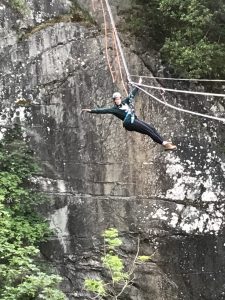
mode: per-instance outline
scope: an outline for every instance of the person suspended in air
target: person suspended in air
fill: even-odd
[[[81,110],[88,113],[101,114],[111,114],[115,116],[123,121],[123,126],[126,130],[130,131],[134,131],[142,134],[147,135],[155,142],[163,146],[164,150],[175,150],[178,148],[172,142],[164,140],[161,136],[153,126],[141,120],[135,115],[133,107],[133,100],[139,90],[136,86],[126,98],[122,100],[121,94],[119,92],[115,92],[112,97],[114,102],[113,106],[109,108],[100,108],[90,109],[86,108]],[[139,83],[141,83],[141,79],[140,77]]]

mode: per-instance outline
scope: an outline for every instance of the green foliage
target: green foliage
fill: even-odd
[[[146,262],[150,260],[151,258],[151,256],[138,256],[138,260],[142,262]]]
[[[46,239],[50,232],[47,222],[40,217],[35,210],[36,206],[43,202],[44,197],[35,191],[32,184],[32,178],[39,169],[34,161],[33,154],[27,145],[23,138],[23,132],[18,128],[6,132],[4,138],[0,142],[0,233],[0,300],[22,300],[43,299],[62,300],[67,298],[56,288],[61,279],[57,276],[44,273],[38,263],[39,253],[38,244]]]
[[[110,249],[115,249],[115,248],[120,246],[122,243],[121,239],[119,238],[118,237],[118,230],[115,228],[110,228],[106,230],[105,230],[103,234],[102,235],[104,238],[106,243]]]
[[[13,8],[19,12],[23,15],[25,15],[28,11],[28,9],[27,4],[25,0],[9,0],[9,3],[12,7]]]
[[[213,5],[212,1],[191,0],[179,1],[161,0],[160,8],[163,14],[174,19],[177,23],[170,35],[165,41],[165,43],[161,50],[162,52],[162,57],[175,67],[176,72],[184,75],[185,76],[192,76],[196,78],[205,77],[216,78],[225,76],[225,70],[222,62],[225,62],[225,52],[224,54],[225,39],[223,35],[221,35],[221,29],[225,34],[225,25],[221,27],[220,21],[218,18],[218,9],[221,9],[220,14],[222,13],[225,17],[225,5]]]
[[[93,299],[119,299],[118,297],[123,294],[124,290],[131,284],[134,277],[133,272],[134,274],[135,266],[138,262],[145,262],[151,258],[148,256],[138,256],[137,254],[128,272],[125,271],[125,263],[123,259],[119,255],[118,247],[122,245],[122,241],[116,228],[109,228],[103,232],[102,236],[104,237],[104,254],[101,258],[103,266],[106,272],[109,279],[108,281],[104,281],[101,279],[94,279],[86,278],[84,284],[84,288],[91,293],[95,295]],[[138,247],[139,249],[139,242]]]
[[[178,33],[176,38],[166,40],[166,42],[162,49],[163,58],[167,58],[167,61],[176,68],[176,72],[185,76],[195,77],[193,78],[210,77],[210,78],[219,77],[225,75],[224,67],[221,63],[225,58],[225,54],[221,46],[215,43],[210,43],[203,39],[193,45],[188,44],[184,38]]]
[[[134,8],[127,13],[126,18],[125,29],[134,34],[139,38],[146,44],[143,46],[153,48],[157,50],[160,50],[164,43],[164,39],[169,33],[166,23],[168,23],[166,16],[163,23],[162,21],[162,14],[159,9],[159,0],[132,0],[133,4],[134,4]]]
[[[130,27],[136,35],[140,35],[149,41],[149,46],[161,51],[162,57],[165,63],[170,65],[178,75],[187,76],[216,78],[225,77],[225,69],[223,65],[225,60],[225,54],[224,50],[225,42],[225,25],[224,21],[225,15],[225,6],[224,1],[204,0],[155,0],[151,1],[145,0],[133,0],[134,3],[138,5],[137,9],[132,13],[132,18],[128,17]]]
[[[95,293],[100,296],[105,296],[106,294],[105,285],[103,281],[102,280],[88,279],[89,278],[85,279],[85,283],[84,285],[85,289],[91,292]]]
[[[124,280],[128,278],[127,274],[123,272],[124,266],[123,260],[116,254],[112,251],[114,250],[122,244],[122,240],[118,237],[119,235],[118,230],[115,228],[110,228],[106,230],[105,230],[102,235],[104,238],[106,249],[108,253],[104,253],[106,254],[102,257],[103,266],[110,271],[113,282],[119,282]]]
[[[114,282],[120,282],[125,280],[129,278],[128,274],[123,271],[124,267],[124,263],[122,259],[117,255],[109,253],[102,257],[103,266],[110,271],[113,283]]]
[[[14,299],[23,300],[37,299],[56,300],[65,300],[63,293],[55,289],[55,286],[59,283],[60,279],[58,276],[54,275],[46,276],[46,274],[35,270],[37,274],[33,275],[26,276],[26,280],[24,281],[16,287],[6,287],[1,299],[4,300],[16,300]]]

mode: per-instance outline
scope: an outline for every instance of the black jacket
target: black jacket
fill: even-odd
[[[137,93],[138,92],[138,88],[135,87],[131,92],[121,103],[121,105],[114,105],[113,107],[109,108],[101,108],[93,109],[89,112],[91,113],[102,114],[112,114],[117,117],[123,121],[124,121],[125,118],[129,110],[124,109],[126,105],[130,105],[133,99]],[[135,117],[136,119],[136,116]]]

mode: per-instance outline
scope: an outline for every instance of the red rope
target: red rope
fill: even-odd
[[[115,82],[115,76],[114,78],[112,67],[109,60],[108,46],[108,42],[107,33],[108,35],[107,29],[107,25],[105,12],[103,2],[103,0],[101,0],[102,9],[103,13],[104,22],[105,34],[105,47],[106,57],[110,72],[112,77],[113,83]]]
[[[119,69],[120,76],[123,86],[124,89],[127,95],[128,95],[128,92],[125,85],[123,78],[122,70],[121,66],[119,53],[117,43],[115,38],[115,34],[113,30],[113,43],[115,47],[116,53],[116,57]]]

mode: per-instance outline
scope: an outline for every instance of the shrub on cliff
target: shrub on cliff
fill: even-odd
[[[0,246],[0,300],[32,300],[36,299],[57,300],[62,300],[66,299],[63,293],[57,289],[60,277],[45,271],[41,266],[39,254],[38,244],[46,239],[50,232],[47,222],[37,214],[36,208],[45,198],[35,190],[31,180],[38,170],[38,167],[34,160],[33,153],[24,140],[23,133],[19,127],[6,132],[0,142]]]
[[[102,235],[104,239],[104,244],[103,254],[101,258],[103,268],[106,272],[107,277],[106,281],[100,278],[86,278],[84,284],[85,289],[94,297],[90,299],[109,299],[116,300],[120,298],[124,293],[126,289],[130,287],[134,283],[135,279],[135,269],[137,265],[150,260],[152,256],[139,256],[139,239],[138,241],[137,252],[130,266],[126,268],[124,259],[119,254],[119,248],[122,244],[122,241],[116,228],[110,228],[105,230]]]
[[[137,35],[145,38],[149,42],[148,46],[160,51],[164,63],[168,64],[173,68],[175,73],[180,75],[199,78],[201,77],[216,78],[225,77],[225,67],[224,69],[225,54],[224,50],[225,44],[225,5],[223,1],[205,0],[132,0],[136,4],[136,8],[132,10],[132,14],[128,17],[131,30]]]

